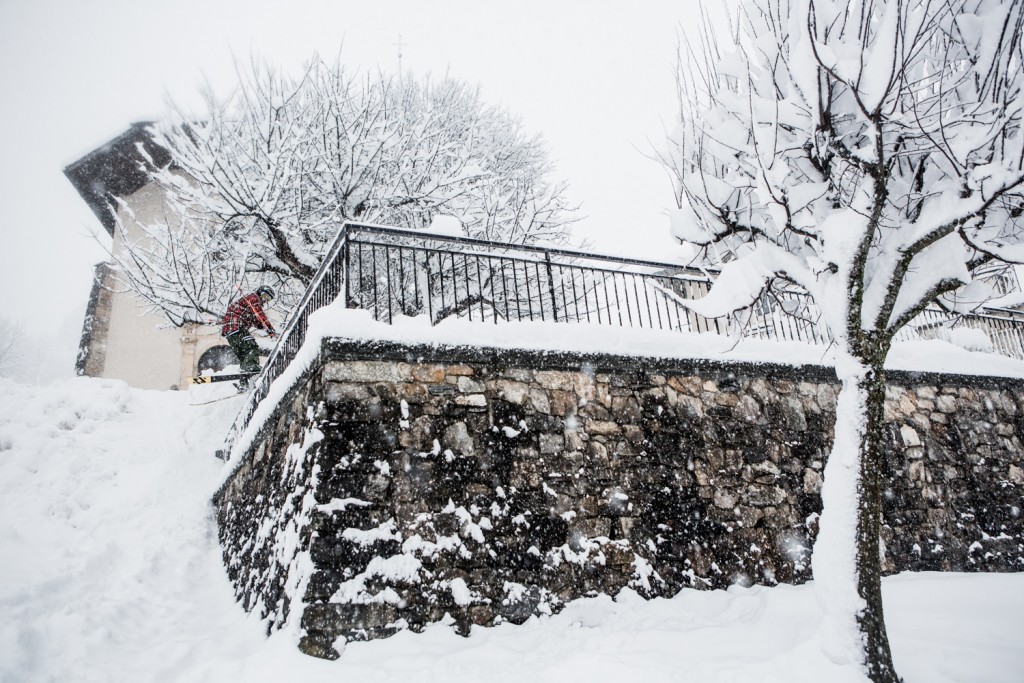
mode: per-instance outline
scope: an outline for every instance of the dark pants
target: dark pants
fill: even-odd
[[[247,330],[241,330],[225,336],[227,340],[239,361],[241,372],[258,372],[260,368],[259,363],[260,348],[255,341],[251,333]]]

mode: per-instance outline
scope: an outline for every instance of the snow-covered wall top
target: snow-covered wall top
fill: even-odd
[[[556,610],[572,597],[631,586],[648,596],[672,594],[682,587],[717,588],[737,583],[799,582],[809,577],[808,550],[816,530],[821,472],[832,438],[836,385],[828,368],[739,363],[329,339],[240,459],[217,497],[221,539],[239,598],[275,626],[291,628],[305,653],[336,657],[346,640],[372,638],[450,618],[460,631]],[[885,411],[891,423],[884,533],[886,569],[1008,570],[1021,568],[1024,527],[1019,513],[1024,480],[1020,457],[1024,427],[1024,388],[1018,380],[895,372]]]

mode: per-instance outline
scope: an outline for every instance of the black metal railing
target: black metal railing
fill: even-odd
[[[293,313],[229,433],[227,443],[229,448],[246,426],[273,383],[290,364],[305,341],[310,313],[343,297],[343,306],[371,311],[375,319],[391,324],[397,316],[428,316],[432,325],[452,316],[480,322],[532,321],[583,322],[620,327],[646,328],[827,345],[832,341],[818,323],[820,312],[808,294],[801,291],[772,292],[744,312],[717,318],[706,318],[689,310],[683,300],[704,297],[717,273],[684,266],[529,245],[518,245],[347,222],[341,229],[297,308]],[[988,309],[985,314],[953,316],[936,308],[925,311],[901,331],[899,339],[949,338],[963,329],[982,329],[995,352],[1024,360],[1024,314],[1007,309]]]
[[[376,319],[390,323],[397,316],[427,315],[433,324],[451,316],[484,322],[523,321],[587,322],[620,326],[726,333],[723,321],[702,318],[690,312],[680,303],[684,298],[699,297],[708,291],[710,280],[704,272],[676,265],[612,257],[567,250],[505,244],[469,238],[449,237],[371,226],[348,226],[346,300],[349,307],[370,310]]]

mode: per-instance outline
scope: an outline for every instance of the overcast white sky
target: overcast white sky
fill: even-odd
[[[403,42],[403,68],[445,74],[482,85],[484,99],[520,115],[528,130],[546,137],[560,177],[567,179],[587,218],[579,226],[598,251],[670,259],[673,253],[664,212],[672,205],[672,188],[662,168],[644,156],[671,125],[675,104],[673,69],[677,25],[693,16],[689,1],[535,0],[500,3],[459,1],[270,1],[0,0],[0,225],[0,316],[22,320],[29,331],[53,339],[72,354],[86,303],[93,265],[105,255],[89,234],[100,225],[62,174],[63,167],[125,130],[131,122],[159,117],[166,109],[167,97],[190,104],[204,76],[223,92],[234,82],[233,59],[256,53],[285,68],[296,68],[314,52],[340,54],[350,66],[397,70],[399,34]]]

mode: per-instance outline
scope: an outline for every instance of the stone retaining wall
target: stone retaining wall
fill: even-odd
[[[796,583],[810,578],[809,555],[820,505],[821,472],[832,440],[837,384],[830,369],[429,347],[419,348],[329,340],[322,349],[322,362],[294,388],[216,499],[225,562],[246,609],[257,609],[273,629],[298,618],[303,631],[300,649],[315,656],[336,657],[338,640],[371,639],[450,618],[459,631],[556,611],[568,599],[631,587],[646,596],[672,595],[683,587],[722,588],[735,583]],[[885,411],[891,421],[883,541],[885,570],[1015,571],[1024,567],[1021,448],[1024,431],[1024,387],[1016,380],[894,373]]]

